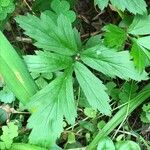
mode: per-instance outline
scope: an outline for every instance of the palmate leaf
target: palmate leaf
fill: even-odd
[[[99,71],[108,76],[113,77],[117,76],[123,79],[124,79],[128,80],[129,78],[140,81],[140,80],[145,79],[146,79],[146,74],[144,71],[143,74],[138,73],[137,69],[136,71],[134,65],[134,64],[130,59],[130,55],[128,51],[115,52],[114,50],[109,49],[104,46],[97,45],[97,46],[90,48],[82,52],[81,56],[81,60],[86,64],[91,67]]]
[[[98,109],[98,110],[106,115],[110,115],[111,113],[111,109],[109,103],[109,98],[106,92],[105,93],[106,88],[98,78],[93,74],[91,72],[87,67],[82,64],[78,62],[76,62],[75,65],[75,71],[76,77],[85,95],[86,96],[89,103],[92,107]]]
[[[31,103],[29,103],[28,108],[33,110],[33,108],[36,108],[35,112],[32,114],[28,121],[28,126],[29,128],[33,128],[29,138],[30,143],[37,144],[45,147],[49,147],[52,143],[53,145],[55,141],[60,134],[63,129],[63,117],[65,117],[68,123],[73,124],[75,121],[76,114],[76,110],[73,93],[72,76],[72,70],[68,70],[70,71],[66,71],[63,75],[58,77],[54,80],[47,86],[40,91],[34,96],[31,99]]]
[[[142,14],[146,13],[146,4],[144,0],[110,0],[110,1],[113,6],[118,8],[119,9],[123,11],[127,10],[126,9],[134,14]],[[109,0],[95,0],[96,4],[98,4],[98,6],[102,9],[103,9],[108,5],[109,1]]]
[[[34,72],[43,73],[52,72],[64,69],[68,67],[69,66],[67,65],[72,63],[72,59],[70,57],[61,55],[59,54],[53,53],[46,51],[42,52],[44,51],[36,51],[36,55],[29,55],[24,57],[26,63],[28,67],[29,71]]]
[[[124,47],[125,41],[127,38],[127,34],[124,30],[117,26],[112,24],[108,24],[110,25],[106,25],[103,29],[105,31],[104,36],[104,44],[108,47],[112,48],[121,49]]]
[[[26,16],[20,16],[16,18],[16,20],[19,24],[25,31],[26,34],[37,41],[35,44],[38,48],[42,48],[44,50],[52,51],[57,52],[57,53],[71,56],[75,54],[77,50],[77,45],[75,41],[75,37],[74,32],[71,25],[70,21],[63,15],[58,16],[57,23],[56,25],[53,20],[47,15],[43,13],[42,13],[39,19],[38,17],[29,14]]]

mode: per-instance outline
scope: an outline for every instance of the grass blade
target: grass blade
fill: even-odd
[[[34,95],[38,89],[37,86],[32,78],[29,73],[25,64],[21,58],[19,56],[15,50],[6,38],[0,30],[0,72],[2,75],[4,79],[4,80],[8,86],[16,96],[23,104],[27,104],[27,101],[28,103],[30,97]]]

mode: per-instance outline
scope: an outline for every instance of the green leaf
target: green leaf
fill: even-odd
[[[26,31],[25,33],[29,36],[37,41],[35,44],[38,48],[42,48],[44,50],[52,51],[57,53],[71,56],[75,54],[77,50],[77,46],[74,35],[74,32],[71,25],[70,21],[63,15],[58,16],[57,23],[56,25],[51,18],[49,16],[42,13],[40,18],[37,17],[29,14],[26,16],[20,16],[16,18],[16,20],[22,28]]]
[[[118,102],[119,98],[118,94],[120,91],[117,87],[117,85],[113,82],[109,82],[105,85],[107,88],[107,92],[109,96],[112,96],[110,97],[114,100],[117,100]]]
[[[29,138],[30,143],[36,144],[41,146],[48,147],[55,142],[55,141],[62,131],[63,129],[63,116],[65,117],[69,124],[74,124],[76,115],[76,110],[73,93],[72,76],[72,71],[68,70],[70,71],[67,71],[62,75],[58,77],[54,80],[47,86],[40,91],[31,98],[31,104],[30,102],[28,106],[30,110],[30,108],[34,108],[36,109],[34,113],[31,116],[28,121],[28,128],[33,128]]]
[[[82,130],[83,128],[93,133],[96,132],[96,128],[97,129],[95,125],[93,123],[86,121],[80,121],[80,125]]]
[[[3,90],[0,91],[0,101],[6,103],[13,103],[11,102],[15,101],[15,96],[11,90],[6,86],[4,86]]]
[[[95,5],[99,5],[98,6],[102,11],[106,6],[107,8],[107,6],[109,2],[109,0],[95,0]]]
[[[63,0],[62,1],[58,0],[53,0],[51,4],[52,11],[53,10],[57,15],[58,17],[61,13],[62,14],[68,18],[71,22],[74,22],[76,18],[76,15],[74,11],[68,10],[70,9],[70,5],[67,1]]]
[[[127,38],[127,33],[122,29],[115,25],[111,24],[110,25],[106,25],[103,29],[105,31],[104,38],[105,36],[104,40],[104,44],[109,47],[112,48],[122,49],[124,47],[125,41]]]
[[[71,144],[76,142],[75,135],[75,133],[71,132],[68,133],[68,138],[67,143]]]
[[[143,0],[131,0],[133,1],[129,0],[110,0],[113,6],[114,6],[123,11],[125,11],[125,9],[126,9],[134,14],[145,14],[147,12],[146,8],[147,6],[145,1]]]
[[[86,64],[91,67],[99,71],[108,76],[113,77],[117,76],[123,79],[129,80],[128,79],[130,78],[139,81],[143,79],[147,79],[145,71],[141,74],[135,69],[134,64],[130,59],[130,55],[128,51],[114,52],[116,51],[105,47],[103,45],[99,45],[94,47],[93,47],[82,52],[81,56],[81,60]]]
[[[39,73],[44,73],[53,72],[64,69],[68,67],[68,63],[70,65],[72,63],[72,59],[70,57],[61,55],[59,54],[54,53],[46,51],[42,52],[43,51],[36,51],[36,55],[29,55],[24,57],[26,63],[28,67],[29,71]]]
[[[129,0],[110,0],[111,4],[115,7],[123,11],[127,10],[126,9],[134,14],[145,14],[147,12],[146,7],[147,6],[145,1],[143,0],[131,0],[133,1]],[[95,0],[95,3],[99,5],[98,6],[102,9],[104,9],[108,4],[108,0]]]
[[[99,142],[98,145],[97,150],[115,150],[115,146],[113,142],[109,137],[104,137],[106,138],[102,138]]]
[[[150,51],[144,48],[146,47],[143,47],[144,45],[143,46],[141,45],[140,44],[138,40],[139,39],[135,39],[134,38],[132,47],[131,52],[131,54],[133,57],[135,65],[140,72],[142,72],[145,68],[146,67],[150,66]]]
[[[94,35],[96,36],[91,36],[88,40],[85,46],[86,49],[89,48],[93,47],[100,44],[101,42],[102,44],[101,35]]]
[[[97,109],[102,113],[106,115],[110,115],[111,113],[111,109],[109,103],[109,98],[106,92],[105,93],[106,88],[98,78],[86,67],[82,64],[78,62],[76,62],[75,65],[75,71],[76,77],[82,89],[85,94],[89,103],[92,107]]]
[[[0,0],[0,5],[4,7],[6,7],[10,4],[11,0]]]
[[[116,143],[116,145],[115,145],[117,150],[141,150],[140,146],[138,146],[140,145],[135,142],[131,141],[127,140],[129,141],[121,141]]]
[[[142,108],[143,110],[140,117],[142,122],[146,123],[150,123],[150,103],[146,104],[144,104]]]
[[[144,36],[146,37],[142,37],[137,39],[137,43],[147,49],[150,50],[150,36]]]
[[[5,149],[10,149],[12,142],[13,144],[13,139],[18,136],[18,126],[16,125],[12,122],[9,122],[7,126],[3,126],[2,129],[3,133],[0,138],[2,141],[0,144],[0,148]]]
[[[97,111],[91,108],[86,107],[84,110],[84,113],[87,117],[94,118],[96,117]]]
[[[33,11],[40,11],[49,10],[50,6],[50,4],[52,0],[35,0],[33,3],[32,7]]]
[[[125,83],[122,87],[119,93],[120,102],[123,103],[125,103],[129,101],[134,98],[137,94],[138,87],[137,83],[136,83],[132,81],[130,82],[125,82]]]
[[[19,56],[15,50],[11,45],[4,35],[3,35],[1,31],[0,32],[0,72],[2,75],[7,85],[15,95],[23,104],[27,104],[28,101],[30,97],[34,95],[37,91],[37,87],[34,81],[30,75],[26,66],[22,59]]]
[[[0,125],[1,125],[6,122],[8,118],[8,114],[7,114],[6,110],[5,110],[1,108],[0,109]]]
[[[149,29],[150,23],[150,15],[148,16],[141,16],[137,15],[137,17],[136,15],[131,25],[129,26],[128,33],[135,35],[143,35],[150,34],[150,27]]]
[[[133,57],[134,63],[137,69],[141,72],[145,69],[146,63],[145,61],[146,57],[145,55],[142,47],[138,45],[136,41],[134,41],[131,49],[131,54]]]
[[[47,84],[48,86],[48,83],[44,78],[40,76],[40,77],[35,80],[37,81],[35,81],[39,88],[40,89],[44,88]]]
[[[0,21],[4,20],[7,16],[7,14],[12,13],[13,12],[15,8],[15,4],[14,4],[13,0],[0,0]]]
[[[47,150],[47,149],[34,145],[33,145],[26,143],[13,143],[10,149],[8,150]],[[50,150],[63,150],[56,147],[51,147]]]

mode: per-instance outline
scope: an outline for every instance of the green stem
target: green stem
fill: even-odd
[[[110,121],[106,124],[104,128],[100,131],[99,132],[90,144],[87,149],[88,150],[95,150],[96,147],[100,139],[106,136],[112,132],[122,121],[124,118],[126,114],[127,107],[129,107],[128,114],[129,114],[141,104],[148,98],[150,97],[150,84],[148,84],[137,96],[130,101],[129,102],[129,103],[121,108]]]

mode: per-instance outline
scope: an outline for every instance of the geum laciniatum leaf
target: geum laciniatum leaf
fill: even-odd
[[[113,77],[117,76],[123,79],[127,79],[125,80],[131,79],[139,81],[147,78],[147,75],[144,71],[143,74],[139,74],[137,70],[135,70],[134,64],[130,59],[130,55],[128,51],[125,51],[117,52],[114,50],[109,49],[104,46],[97,45],[97,46],[90,48],[82,52],[81,56],[81,60],[86,64],[94,69],[99,71],[108,76]]]
[[[95,2],[99,7],[99,8],[103,10],[109,3],[109,1],[110,1],[112,5],[118,9],[122,10],[120,11],[125,11],[126,9],[134,14],[140,14],[142,15],[146,13],[147,12],[146,10],[146,6],[147,6],[145,1],[143,0],[95,0]]]
[[[29,109],[35,108],[36,110],[29,119],[28,122],[28,127],[33,129],[30,135],[29,139],[31,143],[35,144],[39,144],[46,147],[51,145],[57,138],[63,130],[63,116],[65,116],[69,124],[74,124],[76,115],[76,108],[74,100],[73,92],[72,75],[72,70],[70,71],[69,69],[69,71],[58,77],[54,80],[47,86],[36,94],[36,95],[31,98],[31,101],[28,106]]]
[[[26,16],[20,16],[16,18],[16,20],[23,29],[25,30],[25,34],[26,34],[37,41],[35,44],[35,46],[44,50],[51,51],[61,54],[66,55],[72,56],[72,55],[76,54],[77,50],[77,45],[75,40],[75,36],[70,22],[64,15],[60,15],[57,20],[57,26],[54,22],[48,15],[42,13],[39,19],[38,17],[29,14]]]
[[[104,26],[103,30],[105,31],[104,36],[104,43],[107,47],[119,49],[119,50],[123,48],[125,43],[125,41],[127,38],[127,34],[124,30],[117,26],[112,24],[110,24],[105,26]]]
[[[110,115],[111,113],[111,109],[108,102],[109,102],[109,98],[106,92],[105,93],[106,88],[98,78],[85,66],[81,63],[77,62],[75,64],[75,71],[77,79],[82,89],[85,94],[90,105],[94,108],[96,108],[103,113],[107,115]]]
[[[68,67],[69,66],[67,65],[72,63],[72,59],[70,57],[61,55],[56,53],[53,53],[48,51],[42,52],[44,51],[36,51],[36,55],[30,55],[24,56],[25,61],[28,67],[29,71],[33,72],[42,73],[54,72],[60,70],[64,69]]]
[[[135,65],[139,71],[143,71],[144,69],[150,65],[150,43],[149,45],[150,36],[148,36],[150,33],[150,27],[149,29],[150,23],[150,15],[146,16],[142,16],[136,15],[138,16],[135,16],[132,23],[129,27],[128,29],[128,33],[135,37],[134,39],[132,38],[133,43],[131,51],[131,55],[133,56]]]
[[[25,59],[29,68],[31,72],[42,72],[46,73],[53,72],[61,70],[63,74],[57,77],[45,87],[32,97],[28,105],[28,109],[34,111],[28,121],[28,128],[33,128],[29,137],[30,143],[37,144],[42,146],[47,147],[54,143],[57,138],[63,130],[63,119],[65,118],[69,124],[74,124],[77,114],[76,107],[74,99],[73,90],[73,79],[72,74],[74,70],[75,75],[89,103],[93,108],[98,110],[105,115],[111,115],[111,108],[109,102],[109,98],[105,91],[107,90],[105,86],[100,79],[95,76],[84,64],[84,63],[90,67],[101,72],[106,75],[113,77],[119,77],[123,79],[133,79],[139,81],[146,78],[146,73],[141,74],[135,70],[134,65],[130,58],[129,52],[127,51],[117,52],[117,50],[113,50],[104,46],[100,43],[95,46],[91,46],[85,50],[81,48],[81,42],[79,34],[77,30],[73,30],[69,19],[62,14],[58,16],[56,23],[50,17],[45,14],[41,14],[40,18],[28,14],[27,16],[19,16],[16,20],[25,31],[25,33],[36,41],[35,45],[44,51],[36,52],[36,55],[31,56],[26,56]]]

